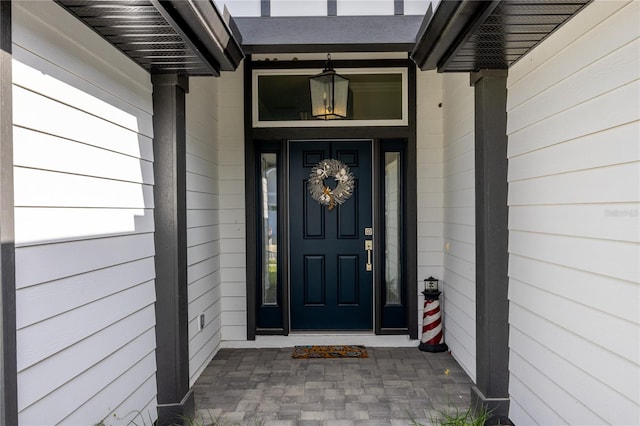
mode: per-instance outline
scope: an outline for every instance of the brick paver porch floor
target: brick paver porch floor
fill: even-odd
[[[368,348],[369,358],[355,359],[291,359],[292,348],[274,349],[221,349],[194,385],[195,393],[196,417],[204,420],[204,424],[229,425],[411,425],[413,420],[428,426],[441,410],[457,409],[463,412],[469,407],[471,380],[449,353],[422,353],[416,348]]]

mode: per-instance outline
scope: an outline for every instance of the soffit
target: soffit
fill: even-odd
[[[411,56],[421,70],[436,69],[441,72],[471,72],[483,69],[506,69],[525,55],[553,32],[579,12],[590,0],[517,0],[495,1],[442,1],[430,21],[424,23]]]
[[[412,52],[411,57],[421,70],[436,69],[442,72],[471,72],[483,69],[505,69],[525,55],[544,39],[582,9],[590,0],[514,0],[496,1],[452,0],[442,1],[432,16],[431,7],[424,17],[399,15],[393,16],[286,17],[274,17],[223,19],[211,0],[55,0],[150,73],[176,73],[182,75],[217,75],[224,70],[235,70],[243,58],[245,53],[360,52]]]
[[[244,52],[252,54],[289,53],[369,52],[410,52],[415,44],[416,36],[424,17],[416,15],[395,15],[393,16],[336,16],[296,17],[239,17],[234,19],[241,34]]]
[[[224,21],[211,1],[195,0],[158,1],[154,0],[55,0],[62,6],[150,73],[175,73],[188,76],[205,75],[219,75],[221,70],[233,70],[238,66],[244,56],[240,47],[229,27]]]

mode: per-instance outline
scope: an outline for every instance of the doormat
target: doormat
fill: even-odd
[[[295,346],[292,354],[292,358],[305,359],[328,358],[368,358],[368,354],[365,346],[359,345],[327,345],[325,346],[314,345],[310,346]]]

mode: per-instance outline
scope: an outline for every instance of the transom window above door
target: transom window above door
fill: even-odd
[[[309,77],[317,74],[320,70],[253,70],[253,127],[318,127],[373,126],[408,126],[408,111],[407,70],[402,68],[382,68],[380,69],[335,69],[339,74],[349,79],[349,93],[346,119],[326,120],[314,118],[311,114],[311,99],[309,85]]]

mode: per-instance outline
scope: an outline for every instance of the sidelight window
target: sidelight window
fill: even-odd
[[[257,321],[257,328],[265,330],[281,329],[283,325],[282,313],[283,287],[281,231],[283,213],[279,196],[281,189],[282,181],[281,152],[278,144],[266,143],[258,148],[256,155],[255,181],[256,185],[256,260],[255,279],[256,283]]]
[[[385,305],[397,305],[401,304],[401,288],[400,284],[402,279],[400,254],[401,242],[401,175],[400,152],[385,152],[384,167],[384,189],[385,193],[384,200],[384,256],[385,286],[386,292]]]
[[[261,205],[262,263],[262,305],[277,305],[278,273],[277,257],[278,247],[277,241],[278,229],[277,219],[278,211],[277,188],[278,183],[277,176],[277,153],[262,153],[260,159],[260,187]]]
[[[381,217],[382,230],[381,235],[381,247],[383,252],[381,278],[381,297],[382,301],[381,316],[381,329],[390,332],[394,330],[406,330],[408,323],[407,310],[408,302],[407,279],[408,275],[406,249],[406,189],[403,183],[406,178],[407,162],[405,158],[406,146],[404,141],[398,140],[382,140],[381,145],[381,151],[379,167],[381,180],[379,210]]]

